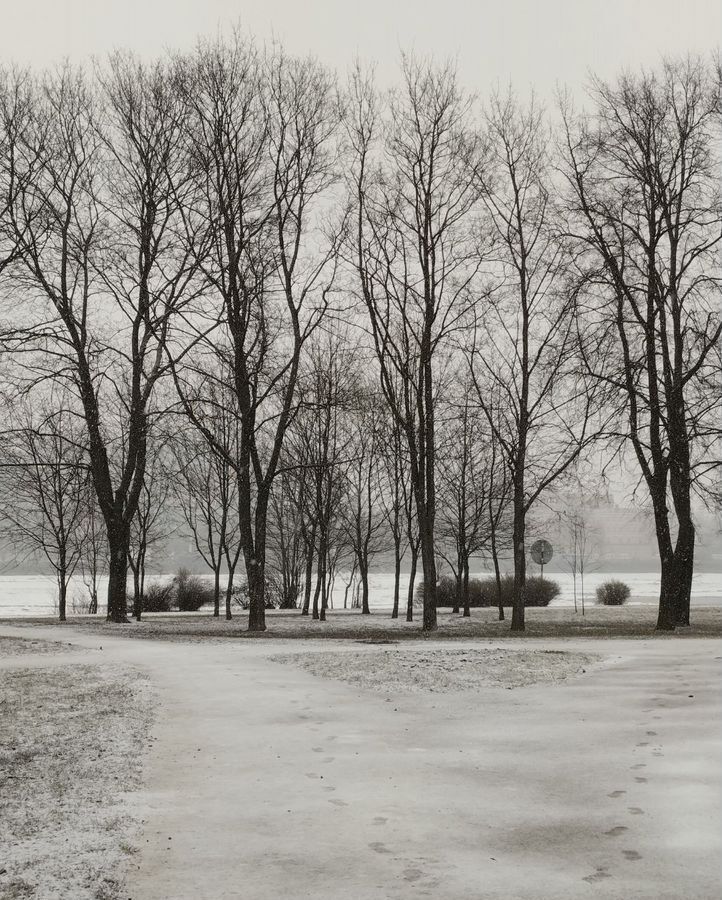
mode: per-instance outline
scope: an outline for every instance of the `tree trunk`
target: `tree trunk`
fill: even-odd
[[[525,631],[525,591],[526,569],[525,546],[525,517],[524,510],[520,507],[515,499],[513,534],[514,572],[514,584],[511,631]]]
[[[656,628],[662,631],[673,631],[675,626],[676,614],[675,594],[673,588],[673,551],[670,532],[667,504],[667,484],[666,477],[648,484],[654,513],[655,529],[660,560],[660,594],[658,616]]]
[[[267,512],[267,497],[262,497],[260,491],[257,499],[255,519],[255,546],[245,557],[250,600],[248,626],[248,632],[261,632],[266,630],[265,615],[265,604],[266,600],[265,585],[266,530]]]
[[[322,585],[325,575],[324,567],[325,561],[325,551],[323,537],[321,537],[317,558],[316,575],[316,581],[313,598],[312,617],[315,620],[320,620],[320,600]]]
[[[418,545],[411,548],[411,568],[410,572],[407,599],[406,622],[413,622],[413,612],[414,594],[415,582],[418,559]]]
[[[470,617],[470,605],[469,582],[469,560],[467,555],[464,559],[463,568],[463,580],[462,587],[463,605],[464,609],[463,613],[463,617]]]
[[[107,620],[116,623],[125,623],[129,621],[127,617],[127,570],[128,566],[127,559],[127,540],[123,540],[123,536],[114,535],[112,540],[109,533],[109,578],[107,600]]]
[[[681,503],[676,504],[676,509],[678,520],[678,531],[674,549],[671,575],[674,610],[674,621],[676,626],[690,626],[690,605],[693,576],[693,569],[695,538],[695,530],[689,505],[689,497],[686,496]]]
[[[225,618],[227,621],[232,619],[232,593],[234,581],[235,570],[235,566],[228,565],[228,578],[225,593]]]
[[[399,540],[395,538],[394,555],[394,560],[395,564],[394,571],[394,591],[393,596],[392,619],[397,619],[399,615],[400,585],[401,560],[400,545]]]
[[[422,628],[425,632],[437,629],[437,572],[435,560],[435,552],[433,536],[433,523],[429,521],[425,509],[419,516],[419,522],[422,564],[424,579],[424,599]]]
[[[58,573],[58,602],[59,622],[66,622],[67,588],[67,572],[62,568]]]
[[[307,549],[305,571],[304,597],[301,615],[308,615],[310,606],[312,587],[313,566],[316,534],[316,525],[315,522],[312,526],[310,538],[307,545]]]
[[[505,617],[502,594],[502,586],[498,555],[495,538],[492,535],[492,555],[494,567],[497,593],[498,617],[498,621],[504,621]]]
[[[362,553],[358,555],[359,569],[362,591],[362,614],[366,615],[370,615],[369,598],[368,569],[368,560],[364,558]]]
[[[213,615],[216,619],[220,617],[220,557],[218,563],[214,568],[214,608]]]
[[[459,614],[462,601],[462,573],[463,563],[462,563],[459,555],[457,555],[457,569],[455,573],[455,582],[454,603],[452,609],[452,614]]]
[[[321,583],[321,608],[319,612],[319,622],[326,622],[326,610],[328,606],[328,573],[324,571],[323,576],[323,580]]]
[[[129,557],[129,563],[133,576],[134,593],[133,596],[133,607],[132,614],[136,621],[141,621],[142,613],[142,591],[140,581],[140,564],[134,565],[132,560]]]

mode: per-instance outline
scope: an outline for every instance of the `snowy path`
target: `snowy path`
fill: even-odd
[[[188,644],[107,638],[62,628],[1,628],[0,635],[69,640],[84,651],[47,656],[36,664],[56,665],[107,660],[146,666],[158,691],[158,709],[140,799],[146,821],[141,852],[123,895],[134,900],[264,900],[281,897],[320,900],[431,897],[440,900],[548,898],[628,898],[712,900],[720,894],[720,674],[722,653],[718,640],[534,641],[533,648],[575,649],[611,657],[612,662],[562,684],[468,694],[373,694],[269,661],[270,654],[334,648],[331,642],[254,641]],[[467,641],[464,646],[494,646],[486,641]],[[504,649],[531,644],[506,640]]]

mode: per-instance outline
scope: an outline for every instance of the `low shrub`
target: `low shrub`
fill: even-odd
[[[146,585],[144,594],[142,598],[142,610],[145,612],[170,612],[173,606],[174,593],[172,584],[155,582]]]
[[[560,592],[560,585],[555,581],[535,576],[528,576],[525,585],[525,606],[530,607],[546,607]],[[488,577],[484,579],[469,579],[469,598],[471,607],[496,607],[498,603],[497,583],[495,577]],[[454,607],[456,600],[456,580],[448,575],[440,579],[437,589],[437,607]],[[514,580],[513,575],[504,575],[501,579],[501,594],[502,606],[512,607]],[[417,585],[416,594],[418,599],[423,599],[423,581]]]
[[[596,590],[597,603],[601,605],[612,606],[623,605],[631,594],[631,589],[627,584],[621,581],[612,579],[603,583]]]
[[[247,610],[250,605],[250,599],[248,593],[248,587],[247,582],[242,582],[239,584],[234,584],[231,589],[231,595],[232,601],[239,605],[242,609]]]
[[[174,578],[171,587],[173,592],[176,607],[183,612],[199,610],[205,603],[213,603],[214,599],[213,588],[208,583],[198,576],[192,575],[189,570],[181,568]]]

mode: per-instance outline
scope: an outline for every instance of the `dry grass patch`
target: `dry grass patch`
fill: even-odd
[[[32,654],[45,653],[66,652],[74,650],[73,646],[67,643],[33,639],[29,638],[4,637],[0,635],[0,659],[32,653]]]
[[[3,725],[0,735],[0,844],[4,848],[0,866],[0,899],[31,898],[38,900],[115,900],[120,894],[124,863],[132,852],[137,829],[128,801],[127,791],[133,789],[139,776],[141,755],[150,724],[150,697],[148,683],[136,670],[117,666],[65,665],[61,667],[0,670],[0,715]]]
[[[435,692],[480,691],[490,687],[511,689],[541,683],[554,683],[582,673],[600,658],[580,653],[540,650],[467,649],[447,648],[409,649],[405,648],[339,652],[327,651],[277,655],[270,658],[276,662],[297,665],[313,675],[338,679],[358,687],[379,691]]]

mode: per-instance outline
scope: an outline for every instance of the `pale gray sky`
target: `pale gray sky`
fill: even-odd
[[[311,52],[342,72],[354,55],[376,62],[381,82],[393,81],[400,48],[440,57],[457,56],[463,82],[483,93],[494,83],[512,81],[522,92],[532,83],[542,96],[548,96],[558,82],[577,90],[589,69],[610,77],[624,67],[656,64],[662,54],[707,53],[719,46],[722,29],[722,2],[713,0],[432,0],[199,0],[0,0],[0,59],[43,66],[67,56],[76,61],[104,54],[116,47],[128,47],[147,57],[168,48],[190,48],[199,34],[209,35],[238,21],[261,40],[276,34],[293,53]]]

